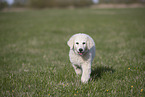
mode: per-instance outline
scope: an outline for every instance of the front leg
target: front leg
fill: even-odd
[[[90,78],[91,70],[91,64],[83,64],[82,67],[82,71],[83,71],[81,79],[82,84],[83,83],[87,83]]]
[[[81,67],[74,65],[73,66],[77,75],[81,75],[82,72]]]

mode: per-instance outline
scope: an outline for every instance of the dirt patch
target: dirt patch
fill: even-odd
[[[100,4],[96,5],[92,5],[91,8],[140,8],[145,7],[145,4]]]
[[[145,4],[140,4],[136,3],[138,4],[98,4],[90,6],[90,8],[96,9],[97,8],[141,8],[145,7]],[[30,8],[6,8],[1,11],[6,12],[20,12],[28,10],[30,10]],[[75,7],[74,6],[71,6],[67,7],[67,9],[75,9]],[[58,7],[58,9],[59,9],[59,8]],[[33,9],[32,8],[32,10],[33,10]]]
[[[5,12],[20,12],[28,10],[27,8],[6,8],[1,11]]]

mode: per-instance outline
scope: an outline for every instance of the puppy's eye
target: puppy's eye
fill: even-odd
[[[80,43],[76,42],[77,45]]]
[[[84,41],[83,44],[86,44]]]

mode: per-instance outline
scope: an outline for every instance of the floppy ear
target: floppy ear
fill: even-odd
[[[95,44],[92,38],[90,37],[88,37],[87,40],[87,48],[90,49],[94,46],[95,46]]]
[[[73,50],[75,36],[74,34],[68,41],[67,43],[71,50],[72,48]]]

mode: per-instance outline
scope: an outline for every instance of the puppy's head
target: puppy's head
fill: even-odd
[[[75,52],[79,54],[81,56],[86,52],[88,48],[87,47],[87,37],[84,35],[79,35],[75,38],[74,43],[74,48]]]
[[[83,34],[76,34],[72,36],[67,43],[70,48],[74,50],[74,52],[80,55],[81,56],[83,56],[91,47],[91,41],[90,37],[87,36],[89,35]]]

